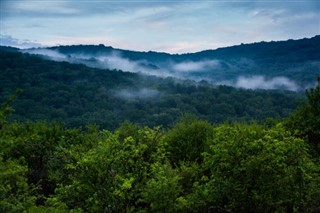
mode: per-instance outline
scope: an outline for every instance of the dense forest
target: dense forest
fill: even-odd
[[[184,81],[171,78],[162,78],[114,70],[98,69],[90,68],[80,64],[72,64],[65,62],[57,62],[18,52],[14,49],[2,47],[0,51],[1,72],[0,85],[0,97],[2,102],[17,89],[23,91],[12,105],[16,113],[9,119],[18,121],[31,120],[42,120],[63,122],[69,127],[75,127],[84,126],[89,123],[94,123],[108,129],[113,130],[126,120],[142,125],[153,127],[161,125],[167,127],[175,123],[182,115],[193,114],[199,118],[214,123],[233,121],[246,121],[255,120],[260,122],[268,118],[284,117],[295,109],[299,100],[303,98],[302,94],[287,91],[273,90],[251,90],[237,89],[227,86],[214,86],[204,81],[200,82]]]
[[[81,64],[53,61],[8,47],[0,47],[0,54],[0,160],[0,212],[142,212],[320,212],[320,74],[316,87],[308,89],[305,93],[282,90],[249,90],[211,84],[206,81],[181,80],[170,77],[159,77],[117,70],[93,68]],[[305,75],[305,80],[318,73],[311,69],[310,73],[294,72],[293,76]],[[266,44],[262,42],[250,45],[259,56],[257,49]],[[273,42],[278,52],[283,43]],[[296,41],[289,41],[288,47],[296,46]],[[298,41],[308,46],[310,39]],[[315,50],[311,47],[304,50],[310,54]],[[197,54],[216,54],[211,51]],[[246,45],[235,46],[241,50]],[[274,65],[275,71],[282,66]],[[176,57],[190,57],[186,54]],[[312,39],[320,40],[318,36]],[[217,50],[223,52],[229,49]]]
[[[307,101],[285,119],[263,124],[237,122],[220,124],[215,124],[190,116],[186,116],[169,129],[158,127],[149,128],[126,122],[114,131],[99,128],[95,125],[89,125],[84,128],[67,128],[60,123],[26,122],[8,122],[8,117],[13,111],[11,105],[14,100],[14,96],[9,97],[2,105],[0,111],[0,212],[319,212],[320,208],[320,139],[320,77],[318,87],[307,91]]]

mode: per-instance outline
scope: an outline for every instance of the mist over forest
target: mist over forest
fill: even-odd
[[[134,55],[129,59],[114,53],[113,48],[109,54],[102,52],[111,49],[101,45],[99,46],[68,46],[40,49],[22,50],[2,47],[1,52],[3,66],[1,84],[4,86],[1,91],[2,102],[19,88],[22,92],[13,104],[15,112],[10,119],[19,121],[32,120],[60,121],[71,127],[84,126],[89,123],[94,123],[108,129],[114,129],[127,120],[141,125],[170,127],[184,115],[191,114],[214,123],[255,120],[261,122],[268,118],[278,118],[285,117],[295,109],[298,103],[304,99],[304,90],[294,79],[298,72],[291,76],[282,76],[266,77],[261,73],[245,77],[241,74],[232,80],[229,68],[221,70],[221,64],[218,59],[205,59],[200,62],[174,58],[186,56],[165,54],[167,64],[160,60],[156,63],[148,53],[136,53],[131,51],[125,53]],[[303,73],[305,79],[313,79],[308,83],[310,87],[316,78],[311,78],[317,75],[317,71],[309,75]],[[213,76],[215,79],[202,78],[204,73],[221,73]],[[132,59],[140,54],[144,54],[150,58],[144,59]],[[256,66],[246,60],[239,60],[240,64],[249,63],[247,67]],[[167,68],[159,68],[160,64],[166,64]],[[154,54],[164,54],[162,53],[149,53]]]
[[[320,36],[316,36],[308,39],[293,40],[273,42],[262,42],[251,44],[243,44],[236,46],[185,54],[172,54],[152,52],[140,52],[118,49],[101,45],[85,45],[59,46],[46,48],[26,49],[20,51],[43,56],[56,61],[66,61],[72,63],[81,63],[91,67],[139,73],[161,77],[172,77],[185,80],[202,81],[206,81],[214,85],[226,85],[238,88],[253,89],[280,89],[294,91],[303,91],[307,88],[316,86],[316,79],[320,72],[319,50],[320,46]]]
[[[170,212],[319,212],[320,206],[320,142],[320,54],[320,36],[307,39],[256,43],[180,55],[154,52],[139,52],[116,49],[102,45],[79,45],[42,48],[22,49],[0,46],[0,53],[0,172],[0,212]]]
[[[320,213],[320,0],[312,0],[99,0],[0,0],[0,213],[212,213]]]

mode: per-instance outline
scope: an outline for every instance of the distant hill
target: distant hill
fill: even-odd
[[[299,93],[268,90],[249,90],[237,89],[227,86],[213,86],[205,82],[183,81],[172,78],[163,78],[107,69],[90,68],[84,65],[65,62],[58,62],[20,52],[15,48],[0,47],[0,103],[4,102],[18,88],[24,90],[13,104],[15,111],[11,119],[20,121],[29,119],[34,120],[61,121],[72,127],[77,127],[92,123],[98,124],[105,128],[113,129],[126,120],[144,125],[153,126],[162,125],[167,128],[174,123],[182,116],[186,114],[193,114],[214,123],[237,120],[248,121],[254,119],[261,122],[270,117],[273,118],[286,116],[296,108],[298,99],[302,97]],[[62,57],[56,53],[55,58]]]
[[[56,50],[67,55],[76,54],[86,54],[90,55],[103,54],[109,54],[115,51],[120,52],[122,56],[131,60],[147,60],[153,63],[158,63],[165,60],[173,60],[177,62],[181,61],[190,60],[221,59],[240,58],[244,57],[254,59],[259,59],[265,62],[269,60],[277,61],[282,60],[293,62],[301,61],[320,60],[320,52],[318,48],[320,47],[320,34],[318,36],[296,40],[295,40],[264,42],[260,42],[249,44],[244,44],[228,47],[220,48],[213,50],[206,50],[194,53],[178,54],[171,54],[160,52],[148,51],[150,52],[142,52],[127,50],[117,49],[110,46],[98,45],[82,45],[60,46],[50,47],[47,49]],[[301,52],[301,55],[297,54]]]
[[[201,52],[181,54],[173,54],[154,52],[141,52],[118,49],[109,46],[99,45],[82,45],[60,46],[38,49],[30,49],[25,51],[32,53],[46,55],[56,60],[63,60],[75,63],[83,63],[89,66],[94,67],[124,70],[122,71],[137,72],[159,76],[169,76],[184,79],[188,79],[200,81],[205,80],[211,83],[218,84],[224,84],[239,87],[249,88],[299,90],[314,85],[319,74],[320,76],[320,35],[310,38],[295,40],[265,42],[261,42],[250,44],[243,44],[235,46],[202,51]]]

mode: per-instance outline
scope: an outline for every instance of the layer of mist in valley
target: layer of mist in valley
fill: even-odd
[[[20,51],[32,54],[39,55],[48,59],[58,61],[65,61],[71,63],[77,63],[84,64],[90,67],[103,69],[118,70],[155,76],[158,77],[171,77],[183,80],[190,80],[198,82],[205,81],[214,85],[224,85],[247,89],[260,89],[269,90],[277,89],[295,91],[300,91],[315,85],[315,81],[307,84],[298,82],[285,75],[275,76],[267,72],[261,73],[260,70],[266,69],[256,64],[254,60],[246,58],[242,58],[238,60],[207,59],[199,60],[174,60],[174,57],[163,60],[155,61],[149,61],[146,59],[133,60],[123,56],[121,51],[113,50],[106,53],[97,53],[75,52],[67,54],[48,48],[38,48],[36,49],[26,49]],[[143,92],[143,88],[134,95],[122,90],[118,97],[140,97]],[[295,72],[300,71],[299,67],[295,67]],[[320,67],[319,64],[313,64],[312,66]]]

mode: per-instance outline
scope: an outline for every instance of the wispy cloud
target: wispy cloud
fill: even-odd
[[[262,41],[294,39],[313,36],[320,33],[319,28],[320,22],[319,18],[320,2],[316,0],[294,1],[191,1],[160,1],[156,0],[144,1],[81,1],[72,0],[66,1],[17,0],[13,1],[3,0],[1,4],[2,18],[1,16],[2,33],[21,39],[37,40],[40,44],[65,44],[69,41],[73,44],[82,42],[86,44],[91,43],[102,43],[124,49],[168,51],[172,53],[192,52],[207,49],[213,49],[224,46]],[[28,26],[43,26],[32,28]]]
[[[172,68],[174,70],[180,72],[201,72],[210,70],[221,67],[220,66],[220,62],[217,60],[205,60],[201,61],[187,61],[179,63],[173,63]]]
[[[3,46],[8,46],[20,48],[24,49],[24,48],[41,47],[42,47],[42,45],[34,41],[33,41],[26,39],[21,40],[11,37],[13,36],[4,35],[0,35],[0,45]]]
[[[249,77],[239,76],[234,86],[239,88],[252,89],[268,89],[266,90],[273,89],[283,89],[287,90],[296,91],[299,89],[299,86],[293,81],[285,77],[281,77],[267,78],[263,76],[255,76]]]
[[[205,80],[215,85],[226,85],[239,88],[252,89],[279,89],[296,91],[306,87],[301,85],[285,76],[275,76],[269,77],[260,75],[248,76],[244,76],[241,72],[244,68],[253,68],[255,65],[254,61],[244,58],[231,62],[213,59],[209,60],[208,59],[195,61],[186,60],[186,61],[175,62],[172,60],[151,64],[146,60],[131,60],[122,56],[120,52],[116,51],[107,54],[101,53],[94,54],[80,53],[74,53],[66,55],[54,50],[42,48],[38,49],[22,50],[32,54],[42,55],[56,61],[67,61],[71,63],[82,63],[92,67],[115,70],[120,70],[129,72],[145,74],[160,77],[173,77],[178,79],[200,81]],[[152,96],[160,95],[155,91],[144,89],[138,90],[128,90],[118,91],[115,93],[117,97],[128,99],[139,99],[154,97]],[[232,76],[227,70],[232,71]]]
[[[70,8],[70,4],[66,1],[49,1],[29,0],[25,1],[19,0],[15,0],[17,1],[3,1],[2,6],[2,12],[4,13],[5,17],[12,18],[13,18],[18,15],[22,17],[29,17],[29,18],[42,16],[40,17],[52,17],[69,16],[73,16],[81,13],[81,10],[77,9],[74,4]]]
[[[148,100],[156,98],[160,96],[161,94],[158,90],[146,88],[136,89],[129,88],[131,89],[122,89],[115,91],[111,91],[115,97],[117,97],[121,99],[130,100],[128,101],[137,100]]]
[[[22,50],[22,52],[26,52],[32,54],[44,56],[48,57],[52,60],[59,61],[68,61],[68,60],[67,56],[56,51],[48,49],[43,49],[44,48],[40,49],[30,49]]]
[[[97,56],[98,63],[105,67],[105,68],[123,70],[123,71],[136,72],[145,72],[146,70],[141,67],[138,62],[134,61],[121,57],[119,53],[115,52],[111,53],[113,54],[107,55]]]

